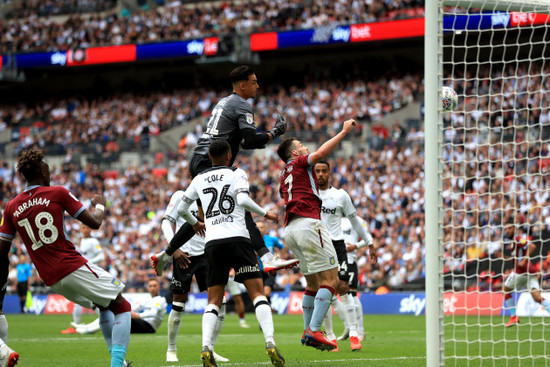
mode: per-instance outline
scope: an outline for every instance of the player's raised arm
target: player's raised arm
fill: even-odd
[[[318,148],[315,152],[311,153],[309,157],[309,162],[311,166],[320,161],[324,160],[335,150],[338,145],[349,133],[352,129],[357,124],[355,120],[349,119],[344,122],[343,126],[342,131],[332,138],[327,141]]]
[[[77,219],[92,229],[97,229],[100,227],[105,216],[105,208],[106,200],[104,196],[100,195],[95,195],[92,199],[92,205],[94,205],[95,209],[93,213],[86,209],[85,209],[78,215]]]

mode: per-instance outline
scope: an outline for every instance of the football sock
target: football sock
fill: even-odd
[[[239,315],[240,322],[241,321],[245,321],[245,312],[239,312],[238,316]]]
[[[111,367],[120,367],[124,366],[124,359],[127,352],[127,347],[117,344],[113,344],[111,354]]]
[[[353,298],[350,293],[345,293],[347,294],[342,295],[342,302],[346,310],[346,321],[345,323],[347,327],[349,327],[350,332],[350,336],[358,337],[357,329],[355,303]]]
[[[304,331],[305,329],[306,331],[310,324],[314,308],[315,294],[317,294],[313,291],[306,289],[303,297],[302,304],[303,315],[304,323]]]
[[[322,323],[329,308],[334,291],[330,286],[322,285],[316,294],[314,302],[314,308],[313,313],[311,317],[311,321],[309,326],[311,330],[315,332],[320,330]]]
[[[541,300],[541,304],[549,313],[550,311],[550,302],[547,300],[543,298]]]
[[[8,323],[6,318],[4,314],[1,314],[0,317],[0,339],[7,343],[8,333]]]
[[[220,333],[224,323],[226,311],[226,300],[224,296],[222,303],[222,305],[219,311],[217,319],[212,336],[212,345],[214,348],[217,339]]]
[[[114,321],[114,315],[112,311],[108,310],[105,310],[100,312],[99,318],[100,328],[107,346],[110,353],[112,352],[112,333]]]
[[[185,303],[181,302],[173,302],[172,308],[168,318],[168,351],[176,351],[177,349],[176,342],[181,322],[182,314],[185,308]]]
[[[505,305],[506,307],[509,311],[512,317],[516,316],[516,312],[515,303],[513,297],[510,295],[512,294],[505,294]]]
[[[336,313],[341,320],[344,324],[346,328],[350,328],[347,324],[346,317],[346,311],[342,304],[336,295],[332,297],[332,299],[331,303]]]
[[[263,332],[266,343],[270,342],[274,343],[274,327],[271,309],[271,307],[267,301],[267,298],[264,296],[257,296],[253,301],[256,317]]]
[[[356,306],[356,311],[357,325],[358,331],[364,332],[363,315],[363,308],[359,298],[358,297],[354,297],[354,299]]]
[[[268,263],[273,261],[274,259],[274,255],[270,252],[268,252],[261,256],[261,260],[265,265],[266,261]]]
[[[7,345],[2,338],[1,340],[0,338],[0,348],[1,348],[5,345]]]
[[[114,315],[114,324],[112,330],[112,342],[111,363],[111,367],[119,366],[123,365],[127,350],[130,341],[131,319],[131,311],[127,311]]]
[[[336,339],[336,336],[334,335],[333,328],[333,322],[332,318],[333,318],[331,307],[330,309],[330,306],[325,316],[323,323],[327,337],[327,339],[332,340]]]
[[[215,326],[218,319],[219,312],[219,308],[214,304],[208,304],[204,312],[202,320],[202,345],[206,346],[212,350],[213,348],[213,335]]]
[[[83,310],[82,306],[76,303],[74,304],[73,313],[73,320],[75,324],[80,324],[81,322],[83,311]]]

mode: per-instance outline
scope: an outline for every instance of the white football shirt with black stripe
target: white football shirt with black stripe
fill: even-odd
[[[178,190],[172,195],[169,203],[165,211],[163,219],[166,219],[176,226],[175,232],[177,232],[185,222],[185,221],[182,217],[178,215],[177,209],[185,192],[181,190]],[[180,249],[191,256],[198,256],[204,254],[204,249],[205,243],[204,238],[198,235],[194,235],[190,240],[183,245]],[[198,219],[198,207],[196,201],[191,204],[189,209],[192,214]]]
[[[249,186],[247,174],[244,170],[236,167],[217,166],[209,169],[201,173],[195,177],[186,191],[182,199],[188,203],[195,201],[200,198],[204,214],[204,218],[206,229],[205,241],[207,245],[212,241],[220,240],[237,237],[250,239],[249,233],[246,227],[245,218],[245,209],[237,203],[236,197],[238,193],[243,192],[249,193]]]
[[[342,217],[346,217],[350,218],[356,215],[356,210],[347,192],[341,189],[337,189],[331,186],[326,190],[319,190],[320,196],[322,200],[321,213],[321,220],[329,232],[332,240],[338,241],[344,239],[341,227],[341,221]]]

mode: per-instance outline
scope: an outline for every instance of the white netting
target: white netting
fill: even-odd
[[[443,74],[441,85],[453,87],[460,97],[457,111],[443,115],[441,151],[442,206],[440,211],[444,270],[444,328],[445,366],[518,366],[546,366],[550,364],[550,314],[537,303],[525,288],[516,292],[514,298],[520,325],[505,327],[510,318],[508,305],[504,306],[503,284],[509,273],[515,270],[512,258],[517,257],[505,235],[506,223],[514,222],[516,240],[529,239],[537,247],[531,259],[540,263],[539,281],[543,296],[550,300],[550,282],[545,275],[549,270],[550,230],[550,63],[549,31],[550,16],[515,12],[517,6],[529,4],[539,9],[550,10],[549,1],[475,2],[476,7],[485,4],[485,9],[466,7],[441,6],[443,17],[440,21],[440,41],[443,47]],[[496,11],[495,3],[501,10],[503,4],[511,5],[506,11]]]

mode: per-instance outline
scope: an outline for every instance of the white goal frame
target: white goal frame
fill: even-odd
[[[442,120],[439,92],[442,86],[443,72],[443,44],[440,36],[443,26],[442,5],[482,8],[486,10],[500,10],[550,14],[550,0],[425,0],[425,95],[424,112],[425,150],[425,240],[426,254],[425,258],[426,274],[426,366],[445,366],[444,333],[443,282],[443,244],[440,207],[442,199],[442,184],[441,180],[442,168],[441,160]]]

